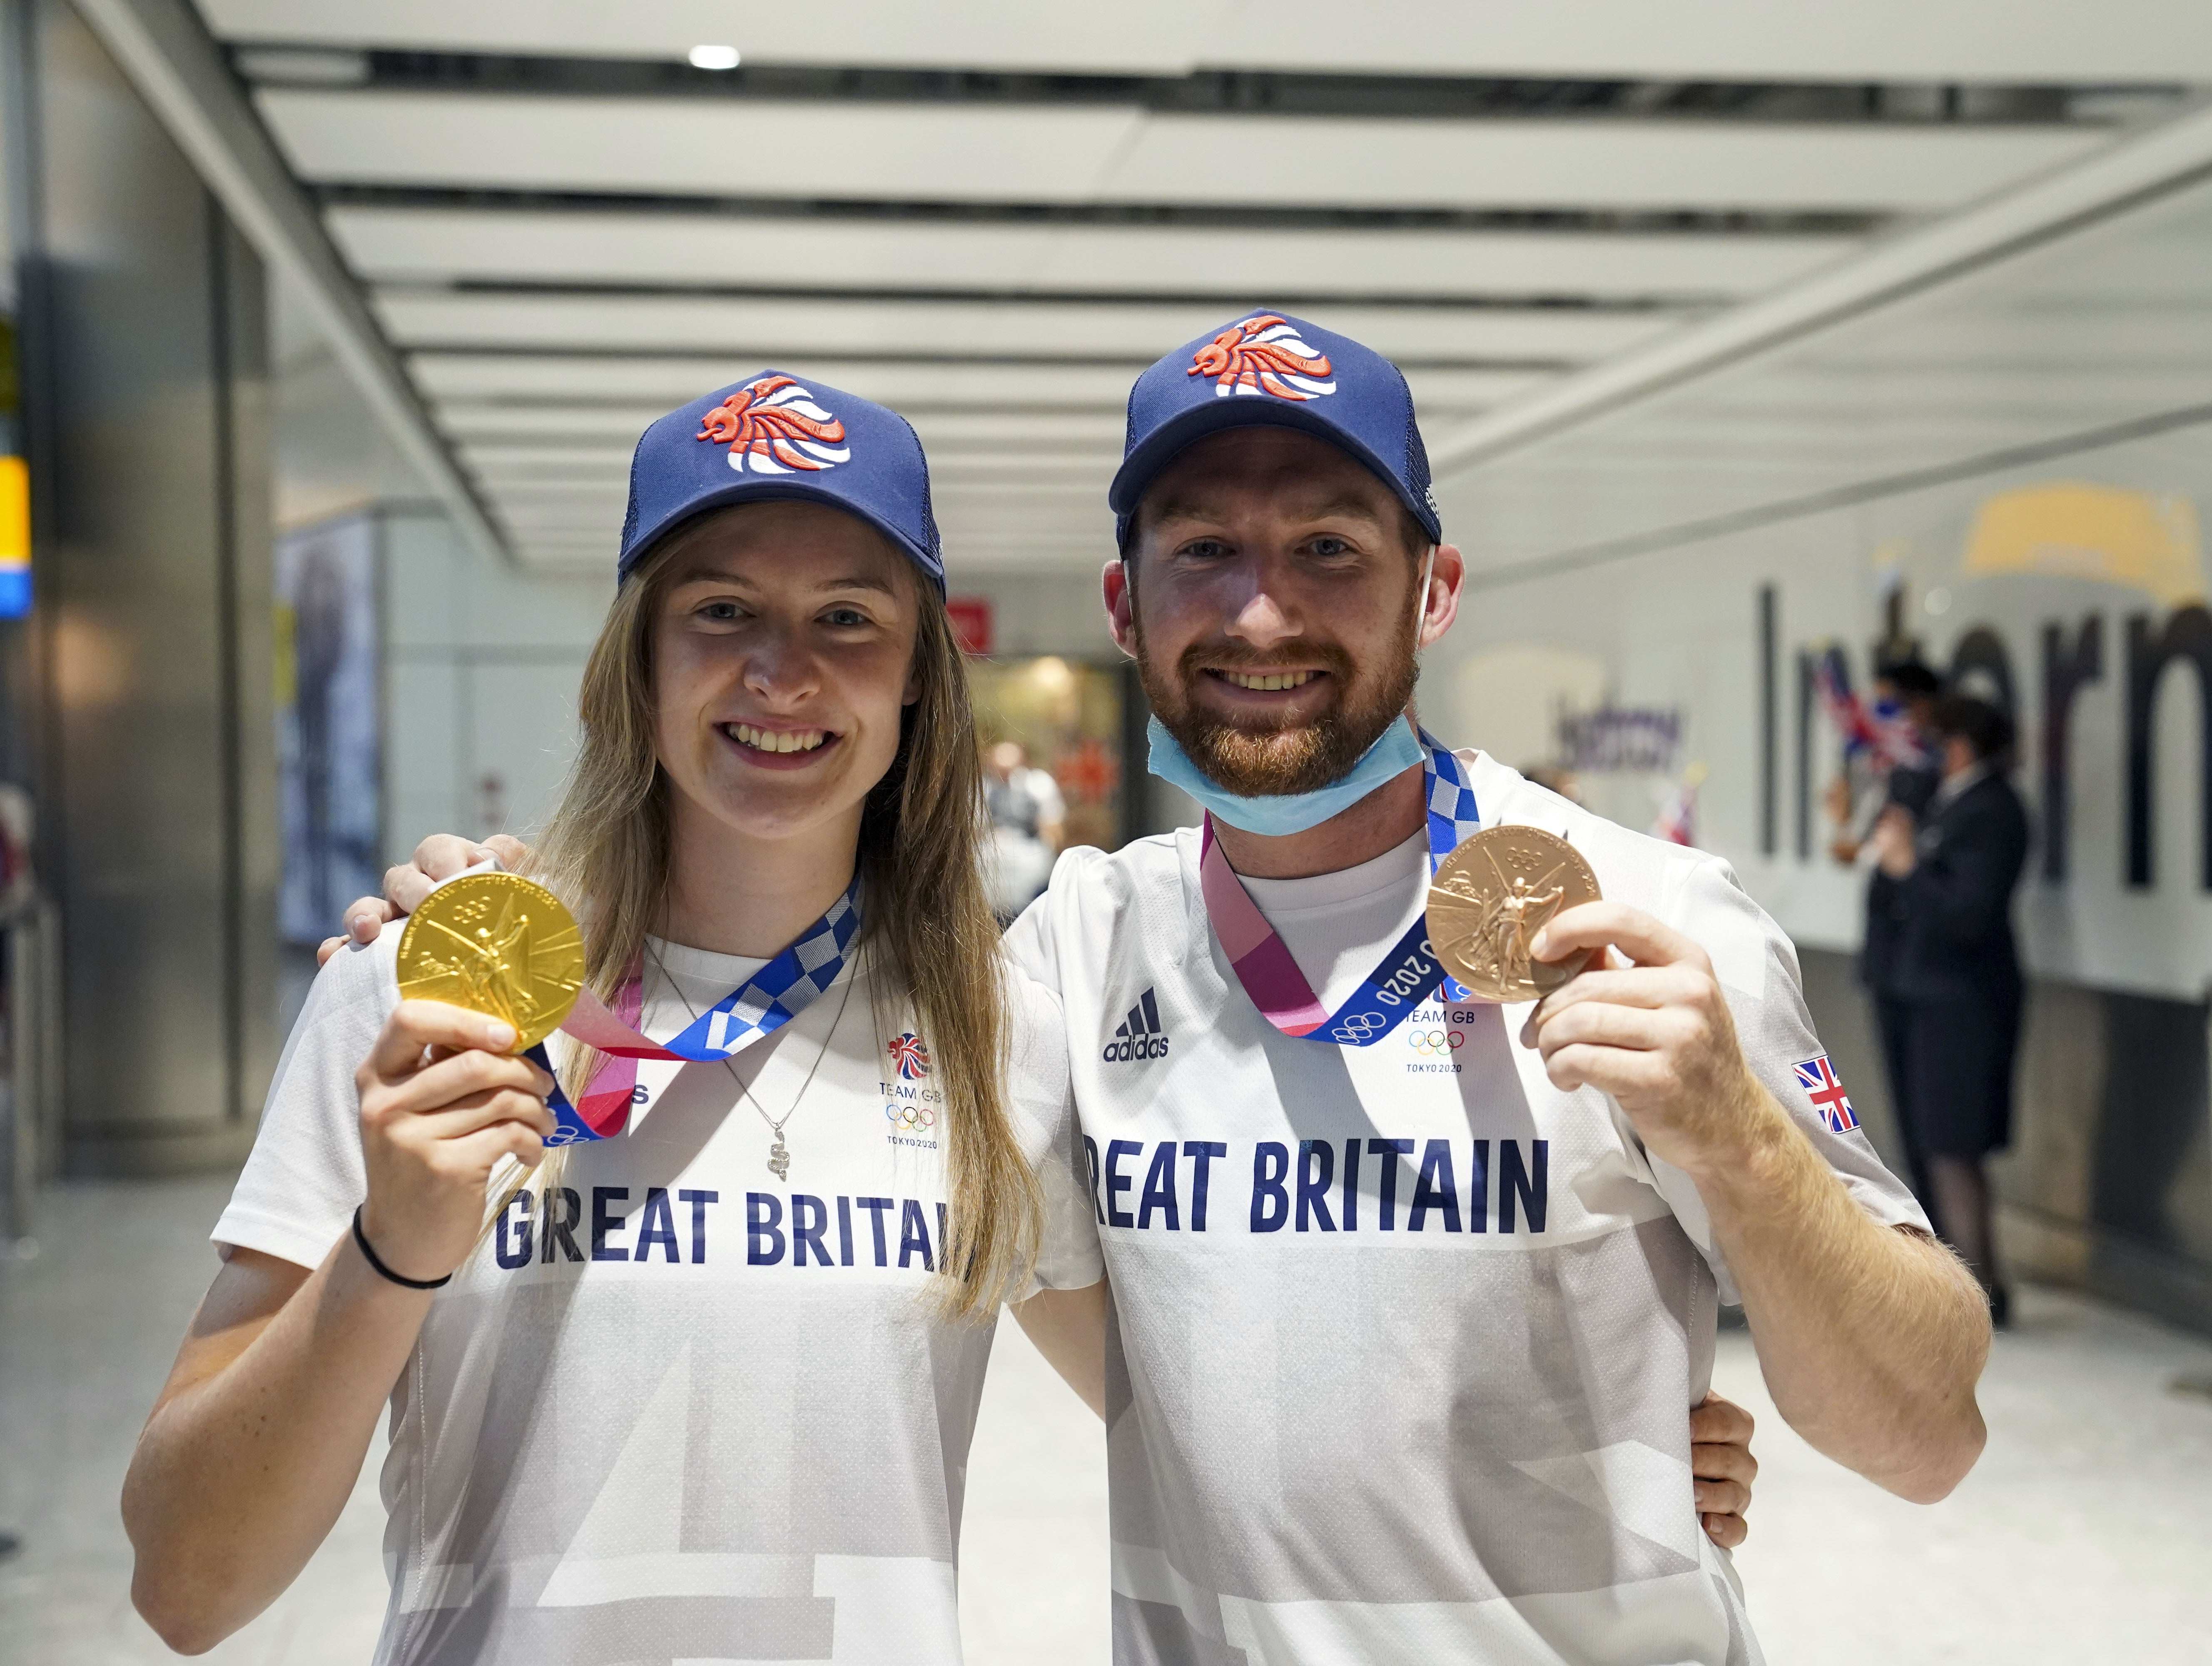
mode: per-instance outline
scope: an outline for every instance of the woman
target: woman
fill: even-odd
[[[946,620],[921,449],[900,418],[831,390],[766,375],[664,417],[640,442],[619,591],[584,681],[582,750],[536,868],[579,909],[593,988],[616,1002],[635,968],[646,1034],[672,1037],[819,926],[857,880],[863,924],[845,964],[788,1023],[727,1062],[641,1066],[630,1133],[558,1151],[518,1189],[552,1128],[544,1074],[503,1053],[512,1037],[483,1018],[397,998],[392,928],[331,958],[295,1031],[248,1169],[215,1235],[229,1253],[143,1434],[125,1495],[141,1609],[176,1646],[207,1647],[281,1591],[336,1518],[387,1397],[394,1435],[385,1477],[392,1597],[378,1659],[387,1663],[737,1657],[937,1663],[958,1658],[951,1577],[963,1474],[991,1332],[980,1323],[1009,1295],[1033,1336],[1095,1408],[1103,1404],[1103,1291],[1086,1190],[1073,1181],[1060,1031],[1029,986],[1000,972],[980,877],[981,791],[962,667]],[[1742,1429],[1713,1432],[1716,1475],[1747,1475]],[[1748,1495],[1725,1478],[1700,1493],[1717,1512]],[[594,1061],[563,1067],[573,1096]]]
[[[979,1321],[1035,1285],[1095,1287],[1101,1274],[1086,1209],[1068,1207],[1066,1104],[1008,1091],[1002,1059],[1053,1054],[1058,1031],[1002,973],[981,880],[979,769],[960,657],[946,621],[921,449],[902,418],[832,390],[764,375],[664,417],[640,442],[618,592],[584,678],[581,751],[538,870],[580,914],[592,987],[612,1002],[636,974],[647,1035],[675,1037],[836,909],[857,879],[860,927],[833,979],[783,1027],[723,1061],[641,1066],[629,1134],[560,1151],[521,1185],[554,1129],[545,1073],[508,1054],[506,1026],[453,1007],[397,1000],[396,929],[325,966],[286,1051],[252,1157],[216,1234],[228,1253],[142,1438],[125,1493],[139,1608],[172,1645],[198,1651],[240,1626],[284,1589],[338,1515],[388,1398],[391,1598],[380,1662],[720,1657],[947,1662],[959,1657],[952,1578],[961,1481],[992,1330]]]

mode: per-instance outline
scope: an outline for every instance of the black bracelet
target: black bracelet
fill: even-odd
[[[437,1279],[426,1280],[416,1280],[397,1274],[383,1262],[370,1245],[362,1225],[362,1206],[357,1206],[352,1219],[352,1236],[362,1254],[372,1268],[385,1280],[410,1290],[435,1290],[451,1282],[452,1273]]]

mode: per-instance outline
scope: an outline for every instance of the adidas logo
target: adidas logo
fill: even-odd
[[[1101,1055],[1104,1061],[1132,1061],[1164,1057],[1168,1054],[1170,1039],[1164,1031],[1156,1003],[1154,989],[1148,988],[1115,1031],[1115,1039],[1109,1042]]]

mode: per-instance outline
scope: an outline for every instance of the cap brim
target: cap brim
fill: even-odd
[[[942,597],[947,590],[942,564],[915,544],[909,537],[884,520],[823,486],[796,479],[738,479],[726,488],[688,502],[683,508],[638,537],[619,562],[617,578],[624,577],[661,541],[702,515],[741,502],[782,501],[808,502],[841,511],[879,532],[921,570]]]
[[[1441,527],[1431,508],[1411,496],[1389,466],[1362,441],[1320,412],[1321,401],[1293,403],[1277,398],[1233,396],[1185,410],[1155,429],[1123,462],[1109,486],[1108,506],[1120,517],[1130,516],[1153,479],[1182,451],[1207,435],[1240,427],[1279,426],[1311,434],[1352,456],[1383,481],[1431,538],[1441,542]]]

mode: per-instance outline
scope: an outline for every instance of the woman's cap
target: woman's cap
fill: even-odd
[[[942,596],[945,589],[940,537],[933,515],[927,459],[918,437],[905,418],[883,406],[818,383],[767,369],[749,380],[696,399],[650,424],[635,449],[617,573],[625,577],[641,556],[666,533],[700,514],[734,503],[772,500],[815,501],[854,514],[876,528],[913,559]]]
[[[1275,425],[1308,431],[1349,453],[1391,486],[1433,542],[1443,538],[1425,451],[1405,378],[1392,362],[1353,340],[1279,313],[1261,311],[1248,314],[1163,356],[1139,377],[1128,398],[1124,460],[1109,487],[1109,504],[1117,515],[1117,538],[1126,549],[1130,521],[1146,488],[1175,456],[1207,434],[1242,426]]]

